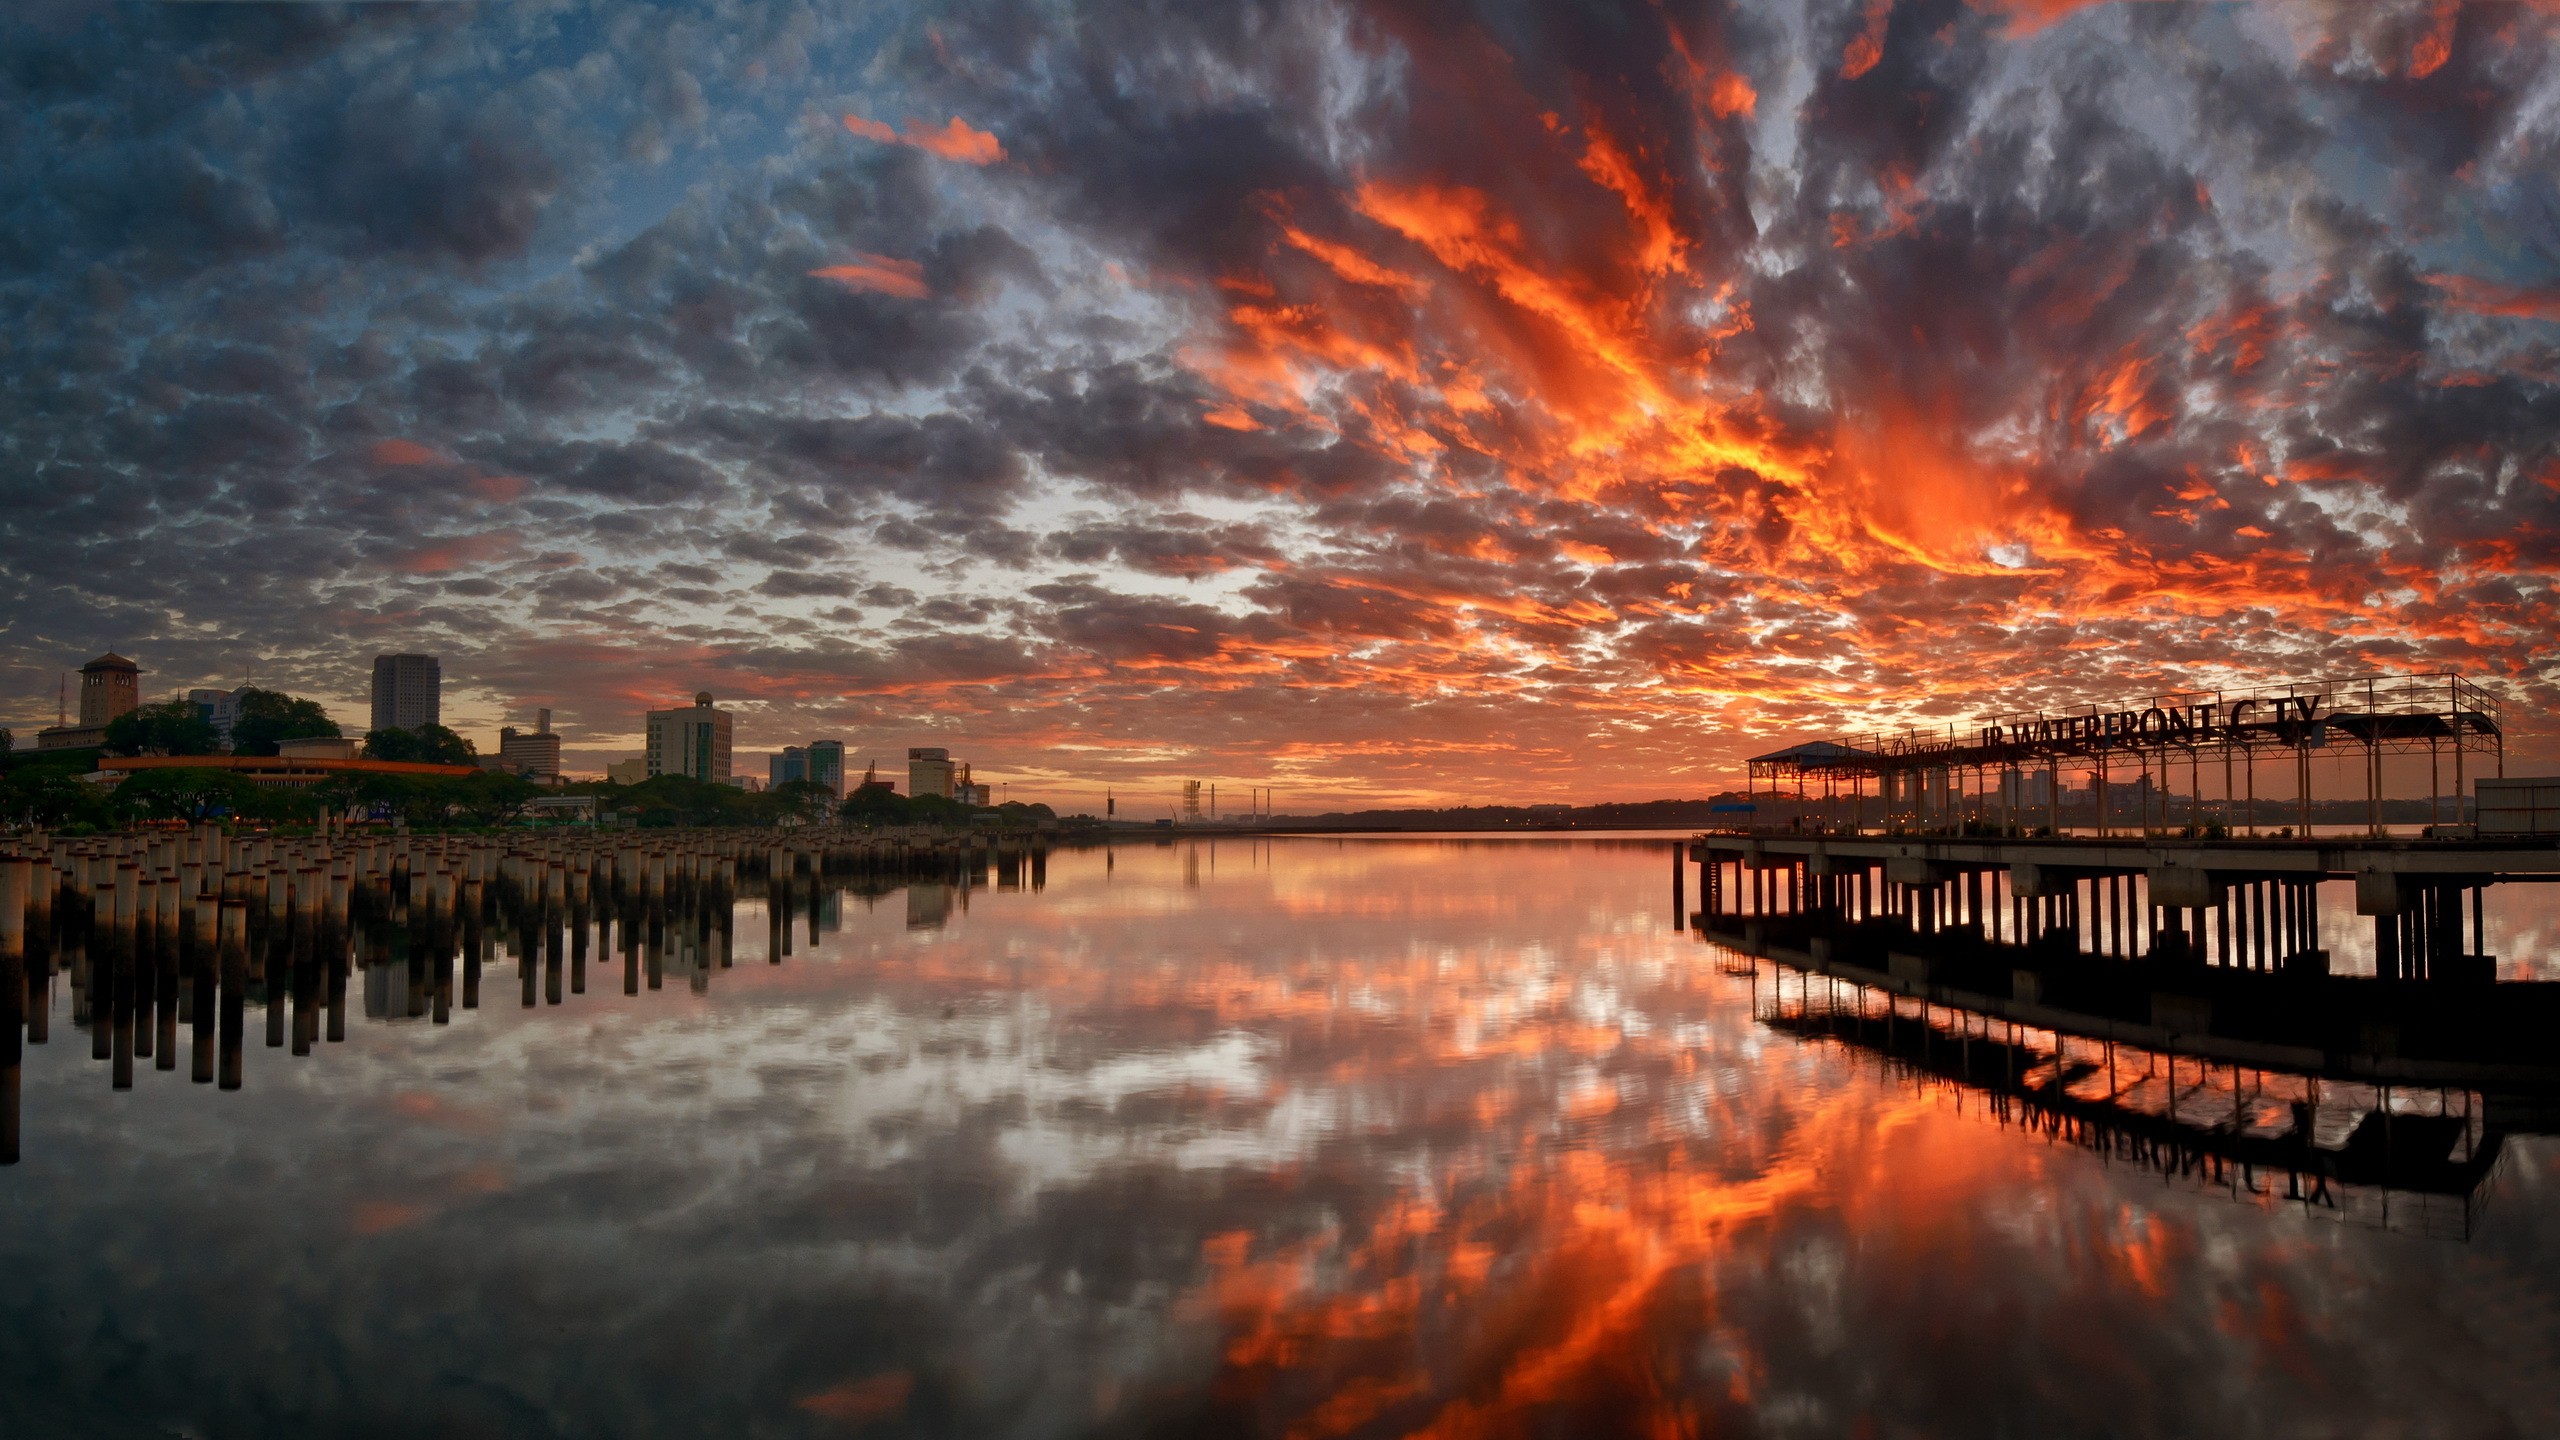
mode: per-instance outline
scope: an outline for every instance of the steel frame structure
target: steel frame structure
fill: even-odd
[[[2058,832],[2063,769],[2085,770],[2093,782],[2098,834],[2107,835],[2114,811],[2109,787],[2118,771],[2130,765],[2144,778],[2138,796],[2143,834],[2168,826],[2178,767],[2187,769],[2187,815],[2197,823],[2208,813],[2202,784],[2207,759],[2222,765],[2222,816],[2230,822],[2239,780],[2234,766],[2246,771],[2248,829],[2257,828],[2257,762],[2272,756],[2291,756],[2295,767],[2293,806],[2306,835],[2312,822],[2310,761],[2317,752],[2364,752],[2368,830],[2382,834],[2382,757],[2423,752],[2431,754],[2431,817],[2440,819],[2444,764],[2451,759],[2456,821],[2479,755],[2503,777],[2503,700],[2455,671],[2327,677],[2256,686],[2162,692],[2125,707],[2087,706],[1996,714],[1967,730],[1914,727],[1821,739],[1749,759],[1748,787],[1755,800],[1763,788],[1806,806],[1819,799],[1836,829],[1841,799],[1848,800],[1848,829],[1866,829],[1866,781],[1877,781],[1881,824],[1924,822],[1945,814],[1989,821],[1995,808],[1984,781],[1998,775],[1998,823],[2007,828],[2033,823],[2036,810]],[[2042,805],[2022,805],[2025,775],[2040,768],[2048,781]]]

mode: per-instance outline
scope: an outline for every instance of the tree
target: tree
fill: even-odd
[[[28,766],[15,769],[0,784],[0,822],[40,826],[55,829],[103,824],[110,818],[108,805],[100,789],[69,770],[48,766]]]
[[[280,742],[293,739],[338,737],[342,731],[317,702],[248,686],[237,692],[237,717],[233,726],[233,754],[247,756],[277,756]]]
[[[481,771],[467,777],[439,778],[432,782],[443,789],[450,811],[474,826],[493,827],[508,824],[521,817],[528,803],[544,793],[542,788],[518,775],[500,771]]]
[[[839,808],[839,818],[845,824],[867,828],[908,824],[910,819],[910,805],[908,799],[886,784],[864,784],[856,787]]]
[[[221,736],[194,705],[180,698],[142,707],[117,717],[106,726],[105,749],[111,754],[123,756],[200,756],[218,753]]]
[[[811,824],[823,823],[836,806],[836,797],[826,785],[804,780],[786,781],[770,793],[775,807],[784,815]]]
[[[467,765],[477,762],[476,746],[440,723],[405,729],[385,729],[367,732],[362,752],[366,758],[388,761]]]
[[[250,814],[261,809],[259,787],[232,771],[208,767],[173,767],[134,772],[117,785],[112,796],[113,808],[129,820],[198,820],[225,810]]]

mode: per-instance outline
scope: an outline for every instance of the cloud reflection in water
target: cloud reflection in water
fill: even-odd
[[[114,1096],[66,1023],[29,1055],[27,1163],[0,1179],[0,1383],[44,1435],[166,1425],[199,1433],[1161,1435],[1942,1434],[2545,1433],[2555,1420],[2553,1155],[2535,1141],[2512,1144],[2485,1230],[2466,1247],[2259,1210],[1993,1122],[1978,1099],[1755,1024],[1751,986],[1668,922],[1662,849],[1583,844],[1281,841],[1059,854],[1044,893],[975,893],[939,929],[910,929],[902,897],[839,901],[841,928],[768,967],[761,915],[740,915],[738,965],[688,987],[518,1010],[499,961],[485,1007],[445,1027],[368,1024],[306,1061],[253,1047],[246,1090],[224,1095],[157,1074]]]

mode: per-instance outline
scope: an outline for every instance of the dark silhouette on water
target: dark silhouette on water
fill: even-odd
[[[114,1089],[132,1089],[137,1060],[174,1072],[180,1026],[192,1036],[191,1081],[241,1089],[247,1010],[264,1007],[266,1046],[306,1058],[321,1044],[344,1042],[350,983],[368,1021],[449,1023],[458,1008],[476,1009],[491,935],[508,937],[525,1008],[586,994],[588,957],[621,948],[624,994],[660,989],[671,972],[699,993],[732,962],[737,904],[764,902],[773,964],[792,952],[792,917],[805,913],[809,944],[840,924],[847,895],[871,903],[910,886],[909,927],[935,927],[989,884],[1046,887],[1046,843],[974,836],[870,839],[834,832],[777,840],[770,832],[690,832],[680,838],[473,839],[390,836],[283,841],[204,828],[184,834],[51,842],[42,856],[0,856],[0,1164],[17,1161],[22,1044],[47,1043],[55,975],[67,981],[74,1025],[90,1031],[92,1059],[107,1062]]]

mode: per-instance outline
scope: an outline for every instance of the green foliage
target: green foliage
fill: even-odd
[[[100,826],[112,821],[112,812],[100,787],[79,779],[80,771],[52,765],[24,765],[13,767],[5,779],[0,781],[0,823],[41,826],[50,829]]]
[[[245,756],[277,756],[280,742],[292,739],[338,737],[342,732],[317,702],[257,688],[244,688],[237,693],[238,714],[233,727],[233,754]]]
[[[612,789],[613,807],[620,813],[633,816],[642,827],[765,825],[776,824],[787,812],[781,794],[752,794],[733,786],[715,784],[679,775],[659,775],[636,784]]]
[[[170,767],[132,772],[115,787],[111,799],[112,810],[125,821],[203,819],[224,811],[253,816],[267,812],[266,793],[251,781],[229,770],[207,767]]]
[[[386,761],[464,765],[476,763],[477,751],[472,742],[444,726],[432,724],[411,729],[387,729],[367,732],[362,754],[367,758]]]
[[[220,735],[194,705],[180,698],[140,707],[109,722],[105,732],[105,750],[119,756],[198,756],[216,754],[220,747]]]
[[[886,785],[857,785],[838,808],[839,819],[846,825],[868,828],[909,824],[910,806],[908,799]]]
[[[312,788],[314,806],[340,814],[368,815],[381,810],[417,829],[490,828],[505,825],[521,817],[527,802],[546,792],[518,776],[495,771],[480,771],[468,776],[344,774]]]
[[[829,817],[838,803],[832,791],[825,785],[810,781],[797,780],[787,782],[770,792],[771,803],[778,817],[786,817],[810,824],[822,823]]]

